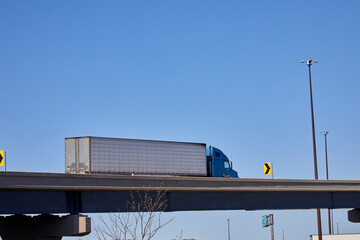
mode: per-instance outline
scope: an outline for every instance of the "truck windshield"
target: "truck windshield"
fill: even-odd
[[[224,168],[226,169],[230,169],[230,165],[229,162],[225,161],[224,164]]]

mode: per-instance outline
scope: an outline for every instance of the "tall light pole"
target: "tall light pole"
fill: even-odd
[[[315,130],[314,118],[313,103],[312,91],[311,72],[311,66],[313,62],[316,63],[317,63],[317,61],[310,59],[306,60],[307,61],[304,60],[300,62],[305,63],[308,66],[309,74],[309,76],[310,94],[311,108],[312,130],[313,147],[314,165],[315,178],[317,181],[318,177],[317,160],[316,149]],[[318,207],[317,212],[317,218],[318,232],[319,240],[322,240],[322,236],[321,221],[320,209]]]
[[[229,221],[231,220],[227,219],[228,225],[228,240],[230,240],[230,228]]]
[[[328,170],[328,165],[327,150],[327,134],[330,132],[326,130],[323,131],[319,132],[322,133],[323,133],[325,138],[325,150],[326,166],[326,177],[327,181],[329,179]]]
[[[284,228],[283,231],[283,240],[285,240]]]
[[[329,178],[328,169],[328,165],[327,148],[327,134],[330,132],[326,130],[323,131],[319,132],[322,133],[323,133],[325,138],[325,151],[326,167],[326,177],[327,181]],[[330,209],[328,209],[328,220],[329,230],[329,234],[332,234],[331,225],[332,225],[331,222],[331,218]]]

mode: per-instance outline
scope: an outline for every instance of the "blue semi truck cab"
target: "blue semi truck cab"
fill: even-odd
[[[228,158],[220,149],[210,146],[206,149],[207,160],[208,172],[208,176],[215,177],[223,177],[238,178],[238,174],[237,171],[233,170],[232,165],[232,163]]]

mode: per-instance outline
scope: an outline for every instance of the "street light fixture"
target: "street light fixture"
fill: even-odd
[[[317,63],[317,61],[316,60],[308,59],[308,60],[304,61],[306,60],[301,61],[301,63],[306,63],[307,67],[308,65],[309,75],[310,94],[311,108],[312,130],[313,147],[314,165],[315,178],[317,181],[318,177],[317,160],[316,149],[315,130],[314,118],[313,103],[312,91],[311,72],[311,67],[312,63]],[[318,207],[317,212],[317,218],[318,232],[319,240],[322,240],[321,218],[320,210]]]

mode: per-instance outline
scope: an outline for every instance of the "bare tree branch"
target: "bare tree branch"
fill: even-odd
[[[120,213],[122,212],[108,214],[107,220],[100,216],[99,219],[101,225],[95,225],[96,236],[98,240],[104,240],[108,239],[115,240],[128,240],[129,235],[134,240],[151,240],[156,235],[158,231],[171,222],[173,218],[164,222],[163,222],[161,217],[163,212],[167,209],[168,205],[167,206],[166,190],[162,190],[162,188],[155,192],[150,191],[150,186],[144,191],[130,192],[130,200],[126,203],[127,213]]]

